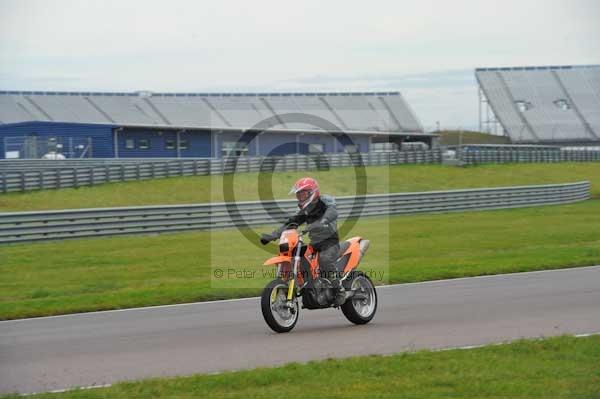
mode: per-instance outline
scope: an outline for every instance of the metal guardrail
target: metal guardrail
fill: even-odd
[[[295,200],[218,203],[187,205],[155,206],[33,212],[0,213],[0,243],[7,243],[128,234],[160,233],[190,230],[207,230],[234,227],[280,223],[297,210]],[[586,181],[576,183],[477,189],[407,193],[381,194],[358,197],[336,197],[338,210],[342,219],[371,216],[512,208],[553,204],[562,204],[590,199],[590,183]]]
[[[229,173],[266,171],[325,170],[334,167],[353,166],[362,165],[366,166],[408,164],[442,163],[442,153],[440,149],[421,151],[379,152],[356,154],[346,154],[293,155],[273,157],[241,157],[236,159],[235,164],[232,160],[211,158],[143,158],[44,160],[0,160],[0,192],[14,192],[34,190],[89,186],[106,183],[180,176],[209,175]],[[457,158],[462,162],[458,164],[513,163],[587,162],[600,161],[600,151],[566,150],[557,151],[533,150],[496,150],[458,151]]]
[[[88,186],[110,182],[117,182],[179,176],[207,175],[244,172],[312,170],[327,170],[332,167],[389,165],[408,163],[441,163],[441,150],[429,150],[427,151],[416,151],[351,154],[344,153],[336,154],[295,155],[272,157],[239,157],[234,160],[210,158],[177,159],[167,158],[150,159],[72,160],[0,160],[0,192],[8,192]]]
[[[488,150],[463,151],[456,156],[466,164],[471,165],[476,164],[499,163],[544,163],[567,162],[587,162],[600,161],[600,151],[594,150],[526,150],[513,150],[492,149]]]

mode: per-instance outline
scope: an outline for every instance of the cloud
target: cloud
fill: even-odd
[[[282,0],[244,2],[229,0],[216,2],[144,0],[0,0],[0,74],[12,78],[0,80],[2,88],[44,90],[132,90],[146,89],[158,91],[257,90],[401,90],[414,105],[422,119],[433,120],[439,115],[459,123],[473,123],[476,116],[476,89],[472,72],[475,67],[497,66],[600,63],[600,24],[600,5],[594,0],[508,0],[492,2],[473,0],[401,2],[388,0],[372,2],[343,0],[289,2]],[[441,111],[440,103],[446,104],[448,111]]]

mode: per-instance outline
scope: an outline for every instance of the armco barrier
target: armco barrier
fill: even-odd
[[[211,203],[203,204],[89,209],[56,211],[0,213],[0,243],[9,243],[83,237],[130,234],[159,233],[190,230],[206,230],[247,225],[260,225],[280,223],[297,209],[295,200],[280,201],[221,203]],[[590,197],[590,183],[585,181],[576,183],[545,185],[408,193],[380,194],[361,197],[338,197],[336,201],[341,218],[439,212],[512,208],[552,204],[562,204],[585,200]]]
[[[311,169],[326,170],[333,167],[352,166],[362,165],[367,166],[412,163],[441,163],[441,150],[392,152],[352,154],[343,153],[335,154],[296,155],[272,157],[240,157],[233,160],[210,158],[175,159],[171,158],[136,159],[120,159],[30,160],[0,160],[0,192],[9,192],[87,186],[105,183],[179,176],[187,176],[245,172],[307,170]]]
[[[568,162],[589,162],[600,161],[600,151],[596,150],[547,150],[531,149],[527,150],[517,149],[491,149],[487,150],[473,150],[463,151],[458,153],[458,158],[462,160],[464,164],[471,165],[478,164],[501,163],[545,163]]]

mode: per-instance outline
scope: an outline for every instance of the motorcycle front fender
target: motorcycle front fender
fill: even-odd
[[[291,263],[292,262],[292,258],[288,256],[277,256],[270,258],[263,263],[263,265],[276,265],[280,263],[284,263],[287,262]]]

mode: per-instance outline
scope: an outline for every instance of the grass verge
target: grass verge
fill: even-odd
[[[406,398],[419,399],[442,398],[528,398],[598,398],[600,394],[600,337],[577,338],[564,336],[542,340],[524,340],[500,346],[489,346],[468,350],[453,350],[437,352],[423,351],[383,357],[377,356],[358,357],[340,360],[313,361],[306,364],[293,363],[281,367],[265,368],[219,374],[173,378],[151,379],[134,382],[120,383],[111,387],[91,390],[70,391],[65,393],[36,395],[35,398],[73,399],[78,398],[162,398],[179,399],[195,397],[209,398],[271,398],[283,396],[288,399],[320,396],[330,398]],[[19,396],[5,396],[4,399],[15,398]]]
[[[500,136],[474,131],[451,131],[439,131],[433,132],[440,135],[439,140],[439,144],[442,146],[454,146],[462,144],[511,144],[509,137],[504,136]]]
[[[557,164],[520,164],[486,165],[461,168],[438,165],[405,165],[370,167],[366,168],[366,189],[367,193],[411,192],[471,188],[560,183],[588,180],[592,181],[592,196],[600,199],[600,163],[561,163]],[[209,176],[187,177],[105,184],[99,186],[17,193],[0,194],[0,212],[127,206],[198,203],[216,201],[223,201],[223,176]],[[338,196],[356,194],[356,179],[354,168],[334,168],[328,171],[285,172],[261,175],[260,181],[270,181],[274,198],[287,198],[289,188],[297,178],[308,174],[318,179],[323,191]],[[240,173],[235,176],[234,186],[235,200],[259,200],[259,175],[255,173]]]
[[[235,275],[224,279],[214,279],[214,269],[232,267],[259,270],[263,261],[277,252],[275,244],[264,247],[251,245],[237,229],[209,232],[196,232],[147,236],[116,237],[0,246],[0,304],[0,319],[8,319],[240,297],[257,295],[269,277],[258,275],[251,279]],[[383,282],[398,283],[600,264],[600,199],[575,204],[492,211],[361,219],[350,233],[371,239],[371,248],[360,266],[364,270],[375,270],[383,273]]]

